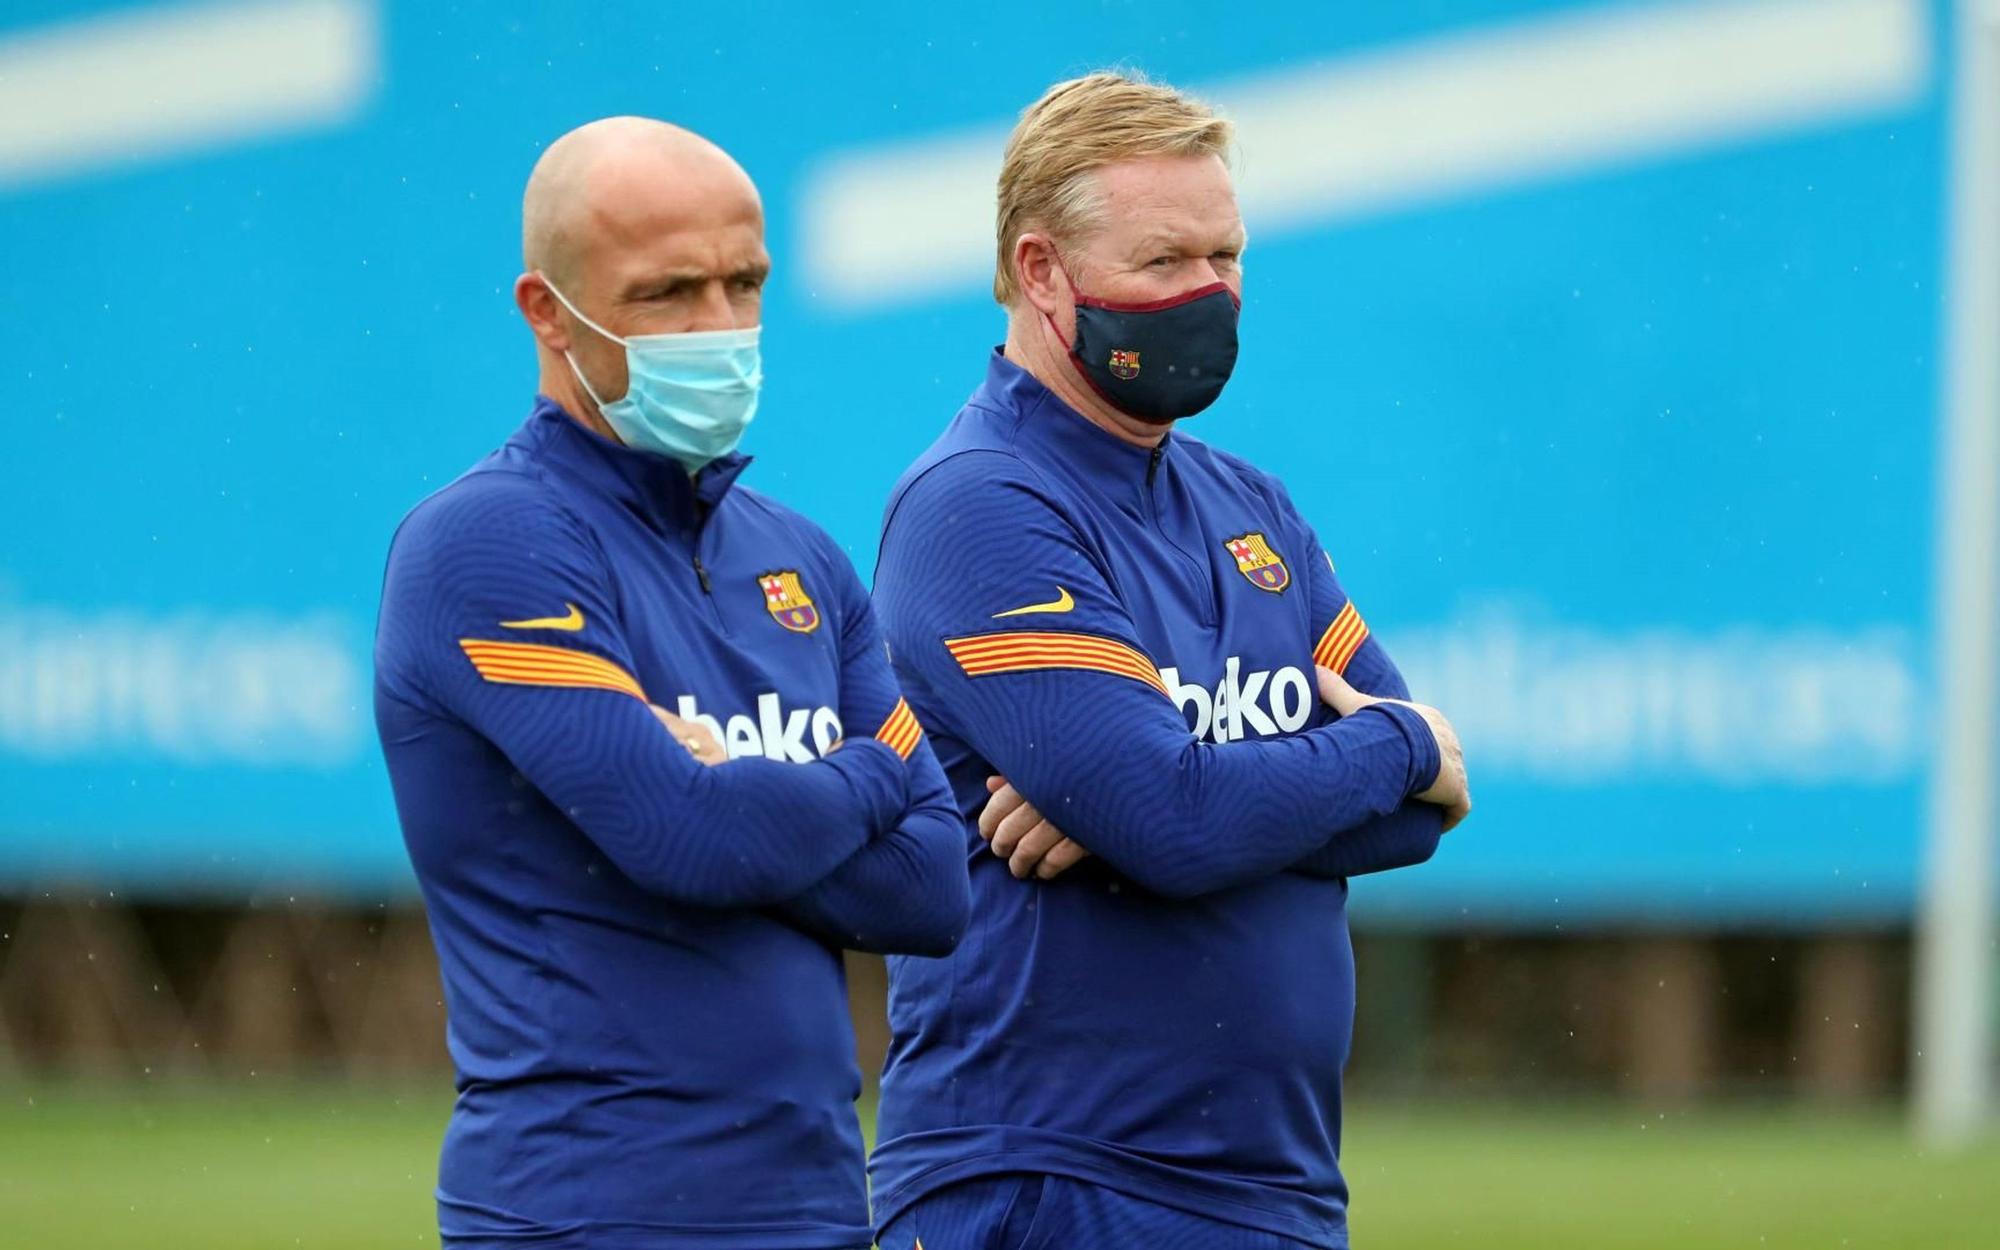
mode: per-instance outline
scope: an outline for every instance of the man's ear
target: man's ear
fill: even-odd
[[[558,355],[569,350],[570,344],[567,330],[560,317],[561,306],[544,279],[537,273],[530,271],[519,275],[514,286],[514,296],[518,307],[539,341]]]
[[[1034,308],[1046,315],[1054,318],[1064,303],[1063,294],[1065,283],[1058,253],[1053,240],[1037,232],[1025,232],[1017,237],[1013,250],[1016,287]]]

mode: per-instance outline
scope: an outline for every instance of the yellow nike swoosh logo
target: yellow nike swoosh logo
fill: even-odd
[[[1047,602],[1031,604],[994,614],[993,619],[1029,614],[1046,613],[1066,613],[1073,609],[1074,601],[1069,591],[1065,588],[1058,586],[1058,599]]]
[[[546,617],[500,622],[500,627],[512,629],[537,629],[575,632],[583,629],[585,622],[583,614],[575,604],[566,603],[568,614],[561,617]]]

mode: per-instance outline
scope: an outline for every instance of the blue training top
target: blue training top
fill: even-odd
[[[437,1194],[442,1232],[451,1246],[825,1250],[869,1244],[853,1044],[839,949],[948,953],[966,921],[961,823],[918,725],[899,696],[865,592],[844,555],[815,524],[734,482],[748,459],[731,456],[690,477],[678,463],[600,439],[545,398],[506,445],[409,514],[390,549],[376,647],[376,713],[398,807],[440,958],[459,1093],[444,1143]],[[732,759],[704,768],[657,721],[648,702],[710,725]]]
[[[1362,691],[1407,698],[1404,683],[1336,581],[1332,563],[1275,478],[1179,432],[1151,451],[1121,442],[1071,410],[1029,374],[996,353],[984,384],[897,486],[886,515],[875,593],[903,688],[943,762],[964,818],[974,903],[971,928],[950,960],[890,960],[892,1039],[872,1169],[878,1226],[925,1193],[959,1179],[1010,1170],[1060,1174],[1330,1248],[1345,1246],[1346,1189],[1338,1167],[1341,1076],[1353,1023],[1353,965],[1345,918],[1346,876],[1422,862],[1436,849],[1443,811],[1411,799],[1437,777],[1439,749],[1423,719],[1407,707],[1380,704],[1340,721],[1318,700],[1314,662],[1342,671]],[[975,822],[996,772],[1094,856],[1050,883],[1017,880],[981,845]]]

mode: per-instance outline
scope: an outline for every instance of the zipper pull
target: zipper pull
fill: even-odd
[[[692,558],[692,564],[704,594],[712,594],[712,588],[709,575],[698,553],[695,553]]]
[[[1149,488],[1153,485],[1158,467],[1162,459],[1164,447],[1163,443],[1155,445],[1150,454],[1146,482]]]

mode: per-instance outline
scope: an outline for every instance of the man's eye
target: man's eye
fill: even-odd
[[[1237,263],[1239,258],[1238,253],[1231,251],[1221,251],[1213,254],[1211,258],[1213,262],[1223,265],[1233,265]]]
[[[1178,258],[1170,255],[1154,257],[1148,264],[1154,267],[1163,267],[1174,264]]]

